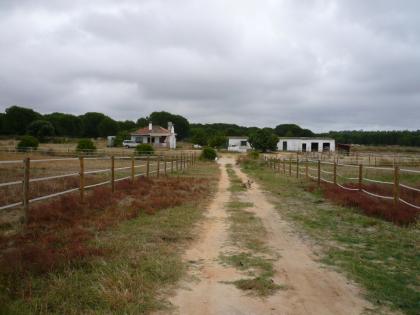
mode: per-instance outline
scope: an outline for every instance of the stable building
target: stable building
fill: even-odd
[[[163,148],[176,149],[176,135],[175,131],[174,126],[171,122],[168,122],[168,129],[162,127],[157,125],[155,126],[150,122],[148,127],[141,128],[134,132],[130,134],[131,140],[137,143],[142,144],[150,144],[157,148]]]
[[[228,151],[233,152],[248,152],[246,151],[253,149],[248,141],[248,137],[244,136],[230,136],[232,137],[228,137]]]
[[[278,151],[283,151],[306,152],[335,152],[335,140],[331,138],[320,138],[304,137],[296,138],[292,137],[286,138],[288,137],[283,137],[279,139],[277,146]]]

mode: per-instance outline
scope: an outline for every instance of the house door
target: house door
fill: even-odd
[[[283,141],[283,146],[282,144],[283,150],[283,151],[287,151],[287,141]]]
[[[306,152],[307,149],[306,145],[307,147],[306,143],[303,143],[302,146],[302,152]]]
[[[330,143],[323,143],[323,152],[326,152],[330,151]]]
[[[311,151],[314,152],[318,152],[319,148],[319,144],[316,142],[312,142],[311,145]]]

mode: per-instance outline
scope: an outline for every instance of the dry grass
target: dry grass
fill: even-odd
[[[31,209],[27,226],[19,234],[0,237],[0,274],[4,285],[11,296],[27,296],[30,292],[25,291],[29,288],[21,288],[20,281],[30,275],[47,273],[73,263],[82,261],[94,256],[107,254],[107,249],[98,249],[90,243],[96,232],[110,228],[121,221],[134,218],[143,213],[151,215],[162,209],[174,207],[193,200],[198,200],[209,193],[208,180],[188,177],[180,178],[163,177],[158,179],[141,177],[133,184],[127,181],[117,183],[117,190],[116,194],[111,194],[109,188],[96,188],[87,196],[85,205],[79,202],[77,194],[68,195],[49,203],[41,204]]]

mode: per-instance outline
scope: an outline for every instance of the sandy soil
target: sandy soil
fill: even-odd
[[[224,165],[228,163],[235,164],[232,159],[223,158],[218,161],[223,167],[216,197],[210,206],[205,220],[200,228],[201,234],[198,241],[193,244],[190,249],[186,251],[184,258],[191,266],[189,279],[185,279],[170,300],[175,307],[172,313],[180,314],[360,314],[371,305],[361,297],[360,290],[342,275],[327,269],[315,261],[311,248],[300,239],[286,222],[282,220],[257,184],[253,183],[251,188],[241,195],[242,200],[252,202],[255,206],[247,210],[252,211],[261,218],[268,233],[268,243],[274,252],[281,257],[274,263],[276,274],[274,279],[276,283],[287,286],[287,290],[279,290],[273,295],[265,299],[248,295],[234,286],[222,282],[244,278],[237,270],[221,265],[218,261],[218,254],[229,251],[228,234],[227,230],[228,226],[225,204],[230,199],[229,180]],[[235,167],[237,173],[243,181],[247,181],[247,176]]]

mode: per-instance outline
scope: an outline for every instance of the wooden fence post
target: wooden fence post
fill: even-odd
[[[283,172],[285,176],[286,174],[286,161],[284,157],[282,161],[283,163]]]
[[[115,161],[114,156],[111,156],[111,191],[114,192],[115,190]]]
[[[27,222],[29,211],[29,199],[30,189],[29,185],[30,179],[30,159],[31,158],[27,157],[23,159],[24,168],[23,189],[23,198],[22,203],[23,201],[24,215],[24,223],[28,223]]]
[[[359,174],[358,181],[359,191],[362,191],[363,175],[363,165],[361,164],[359,164]]]
[[[400,187],[399,189],[400,176],[400,172],[399,167],[400,166],[396,165],[394,171],[394,207],[397,207],[399,203]]]
[[[297,154],[296,167],[297,174],[296,172],[296,178],[299,178],[299,171],[300,173],[299,164],[299,159]]]
[[[160,161],[161,157],[162,156],[158,155],[157,160],[157,177],[161,176],[160,175]]]
[[[175,162],[176,166],[176,170],[178,173],[178,155],[175,155],[175,160],[176,164]]]
[[[167,160],[165,155],[163,156],[164,170],[164,174],[166,177],[167,173]]]
[[[134,183],[135,175],[135,163],[134,154],[131,158],[131,179],[132,183]]]
[[[318,187],[320,187],[321,181],[321,160],[318,159],[318,163],[317,176],[317,183]]]
[[[173,168],[174,164],[174,157],[172,154],[170,158],[171,160],[171,173],[173,173],[173,172],[174,166]]]
[[[150,155],[147,155],[146,168],[146,176],[149,177],[150,173]]]
[[[291,176],[292,172],[292,160],[290,156],[289,161],[289,176]]]
[[[307,181],[309,178],[309,172],[308,159],[306,159],[305,168],[305,177]]]
[[[84,160],[83,156],[81,156],[79,157],[80,167],[80,174],[79,172],[80,178],[79,190],[80,192],[80,199],[81,203],[84,203],[84,188],[85,184],[84,169]]]
[[[333,179],[334,185],[337,185],[337,164],[338,163],[334,162],[333,169]]]

